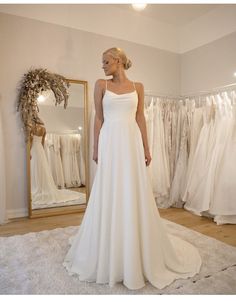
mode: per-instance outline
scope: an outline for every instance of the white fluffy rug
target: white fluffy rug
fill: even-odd
[[[161,290],[154,287],[147,282],[145,287],[139,290],[129,290],[121,282],[111,288],[107,285],[102,285],[94,283],[80,282],[76,276],[69,276],[62,263],[69,248],[68,239],[78,231],[78,226],[74,226],[46,231],[8,237],[0,237],[0,294],[236,294],[236,248],[171,222],[163,219],[170,232],[188,241],[193,244],[199,249],[203,262],[200,273],[192,278],[184,280],[181,279],[177,280],[167,287]]]

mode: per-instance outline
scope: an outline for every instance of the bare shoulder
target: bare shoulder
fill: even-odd
[[[106,89],[105,88],[106,82],[106,80],[102,79],[98,79],[95,83],[95,89],[102,90]]]
[[[135,86],[137,91],[139,92],[137,93],[143,93],[144,89],[144,87],[142,83],[140,82],[135,82]]]

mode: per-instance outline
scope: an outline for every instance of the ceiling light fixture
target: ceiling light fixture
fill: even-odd
[[[140,11],[146,8],[147,4],[143,4],[139,3],[140,4],[132,4],[132,6],[135,10]]]
[[[45,102],[46,99],[44,95],[40,94],[42,95],[39,95],[37,99],[39,103],[41,103]]]

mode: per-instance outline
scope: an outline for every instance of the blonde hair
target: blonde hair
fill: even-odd
[[[121,61],[123,65],[125,70],[129,69],[132,66],[132,62],[128,59],[124,51],[120,48],[114,48],[116,47],[112,48],[111,48],[105,51],[103,54],[108,54],[112,56],[113,58],[117,59],[121,59]]]

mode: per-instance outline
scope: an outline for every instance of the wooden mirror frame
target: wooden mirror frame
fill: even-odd
[[[88,82],[86,81],[70,79],[66,79],[69,83],[73,83],[80,84],[84,85],[84,131],[85,137],[84,141],[85,147],[84,145],[85,153],[85,164],[86,194],[86,203],[78,205],[71,205],[59,207],[55,207],[42,209],[38,209],[32,210],[31,184],[31,180],[30,159],[30,140],[27,141],[27,190],[28,202],[29,218],[47,217],[51,216],[68,214],[75,213],[84,212],[86,208],[89,197],[89,177],[88,148]]]

